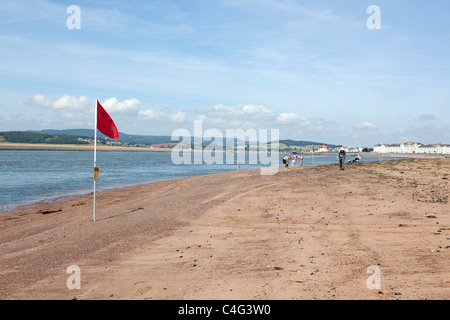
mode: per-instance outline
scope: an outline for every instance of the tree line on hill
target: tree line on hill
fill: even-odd
[[[14,131],[0,132],[0,142],[3,141],[11,143],[51,144],[69,144],[84,145],[92,143],[94,139],[94,130],[84,129],[75,129],[71,130],[43,130],[38,132],[34,131]],[[146,136],[130,135],[120,132],[121,138],[117,141],[117,145],[133,146],[138,144],[143,145],[149,145],[157,143],[167,143],[167,147],[170,148],[174,146],[171,136]],[[277,146],[280,151],[286,150],[303,151],[309,151],[312,145],[319,145],[319,143],[308,141],[298,141],[287,139],[289,140],[281,140],[277,142]],[[242,141],[238,144],[236,137],[233,142],[235,146],[242,145],[237,149],[250,150],[259,150],[260,148],[257,142]],[[99,133],[97,140],[99,144],[111,144],[111,140]],[[207,139],[202,141],[202,148],[204,148],[212,142]],[[191,148],[194,148],[194,137],[187,141],[188,146],[190,142]],[[267,150],[272,150],[272,142],[266,145]],[[226,146],[228,141],[224,138],[222,142],[224,147]],[[332,148],[337,147],[334,145],[327,145]]]
[[[4,141],[11,143],[20,143],[43,144],[89,144],[88,137],[85,141],[82,137],[73,136],[69,135],[54,135],[29,132],[12,131],[10,132],[0,132],[0,137],[2,137]]]

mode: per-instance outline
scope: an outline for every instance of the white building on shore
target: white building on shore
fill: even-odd
[[[378,144],[374,146],[374,152],[379,153],[392,153],[413,154],[450,154],[450,145],[446,144],[432,144],[424,145],[420,143],[412,142],[407,142],[399,144]]]
[[[352,147],[348,146],[348,147],[343,146],[342,148],[348,153],[361,153],[363,149],[362,147]]]

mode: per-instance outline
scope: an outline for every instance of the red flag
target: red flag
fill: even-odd
[[[113,139],[119,139],[120,137],[117,129],[114,122],[107,112],[105,110],[97,100],[97,128],[100,132],[109,137]]]

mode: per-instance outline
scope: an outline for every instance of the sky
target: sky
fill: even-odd
[[[450,2],[446,0],[421,1],[417,0],[160,0],[107,1],[0,0],[0,131],[87,128],[94,128],[94,107],[97,98],[114,120],[120,132],[143,135],[170,135],[177,129],[185,129],[193,133],[194,121],[202,121],[203,129],[218,129],[225,135],[225,129],[279,129],[281,139],[307,140],[340,145],[369,147],[379,143],[399,143],[409,141],[424,143],[450,143]],[[379,8],[379,16],[367,9],[373,4]],[[71,10],[73,4],[79,12]]]

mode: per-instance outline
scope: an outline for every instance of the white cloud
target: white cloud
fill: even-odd
[[[144,110],[139,112],[139,116],[140,116],[145,120],[150,120],[157,119],[161,116],[158,113],[152,110]]]
[[[161,111],[156,111],[149,109],[141,111],[137,114],[144,120],[155,120],[159,121],[164,120],[176,123],[181,123],[187,120],[187,114],[184,112],[173,113],[169,112]]]
[[[95,101],[85,96],[78,97],[66,95],[56,99],[47,98],[40,94],[36,94],[33,98],[28,100],[28,104],[51,109],[56,111],[67,112],[94,110],[95,105]],[[116,113],[137,113],[142,107],[142,102],[135,98],[121,101],[114,97],[107,99],[101,103],[107,112]]]
[[[74,111],[88,109],[90,106],[90,102],[88,98],[84,96],[77,98],[72,96],[64,95],[64,96],[56,100],[53,104],[53,108],[56,109],[61,109]]]
[[[237,108],[242,110],[242,113],[250,115],[257,115],[263,113],[272,113],[273,111],[263,106],[259,105],[246,105],[242,107],[238,107]],[[236,106],[235,108],[233,109],[236,109]]]
[[[141,109],[142,107],[142,102],[137,99],[130,99],[122,101],[120,101],[116,98],[115,97],[105,100],[102,104],[102,105],[108,112],[119,113],[135,113]]]
[[[31,104],[43,107],[51,108],[53,104],[52,100],[48,99],[43,96],[39,94],[36,94],[35,97],[29,100],[29,104]]]
[[[196,108],[192,110],[195,115],[197,120],[201,120],[208,124],[219,126],[239,127],[244,128],[273,124],[277,118],[277,112],[261,105],[243,105],[225,106],[221,104],[204,108]]]
[[[377,129],[377,126],[374,124],[370,122],[366,121],[360,123],[355,126],[358,129]]]
[[[297,114],[293,113],[280,113],[277,118],[277,122],[283,124],[288,124],[298,122],[299,118]]]
[[[29,104],[35,105],[41,107],[50,108],[55,110],[74,111],[84,110],[90,107],[90,102],[88,98],[84,96],[77,98],[73,96],[65,95],[55,100],[53,99],[47,98],[40,94],[36,94],[33,98],[29,100]]]
[[[183,128],[190,130],[195,120],[201,120],[203,124],[203,130],[214,129],[221,130],[224,134],[226,129],[280,129],[280,139],[308,140],[327,143],[350,145],[360,145],[369,146],[376,143],[401,142],[400,140],[430,141],[448,143],[448,125],[442,126],[409,126],[405,124],[402,128],[390,129],[378,126],[372,121],[363,121],[353,125],[344,125],[322,118],[306,118],[295,112],[279,112],[263,105],[251,104],[234,105],[228,106],[220,104],[199,108],[193,108],[184,110],[144,109],[142,102],[136,98],[121,100],[113,97],[103,100],[102,104],[113,117],[122,132],[138,134],[165,134],[170,135],[173,130]],[[39,115],[39,127],[56,127],[60,123],[64,123],[64,127],[91,127],[93,123],[93,110],[95,101],[84,96],[77,97],[66,95],[56,98],[50,98],[37,93],[33,98],[28,100],[28,104],[40,107],[45,110],[53,111],[53,114],[47,117]],[[9,119],[19,119],[15,117],[4,115],[0,117],[0,123],[11,125]],[[20,121],[32,124],[35,119],[24,119]],[[421,115],[423,120],[434,119],[428,115]]]
[[[181,123],[185,121],[187,116],[188,115],[184,112],[178,112],[180,113],[172,114],[170,115],[170,119],[174,122]]]
[[[332,143],[337,143],[336,138],[337,133],[348,132],[349,130],[332,122],[319,118],[310,119],[301,116],[297,113],[293,112],[289,113],[280,113],[273,109],[260,105],[236,105],[232,106],[216,105],[208,107],[192,109],[190,113],[191,117],[198,121],[202,121],[204,130],[212,128],[224,131],[226,129],[256,129],[279,129],[281,139],[291,139],[308,140]]]

